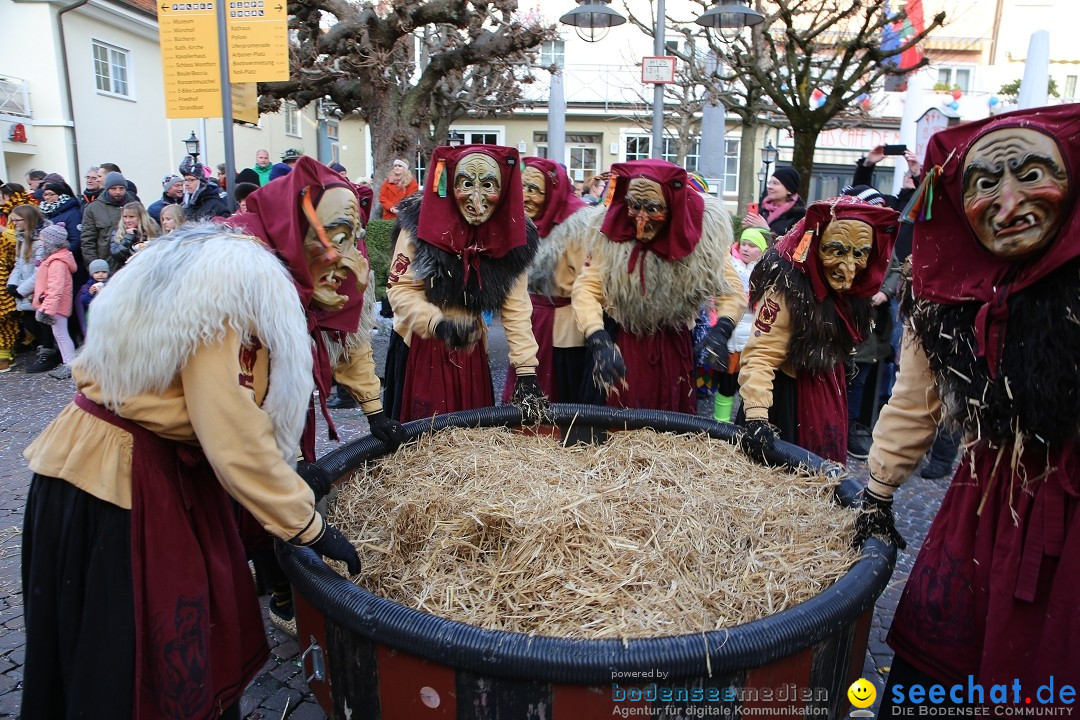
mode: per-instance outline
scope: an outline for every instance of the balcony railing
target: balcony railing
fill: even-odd
[[[0,115],[5,115],[24,118],[31,118],[30,94],[28,83],[22,79],[4,75],[0,75]]]

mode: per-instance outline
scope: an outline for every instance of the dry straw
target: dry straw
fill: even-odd
[[[675,635],[728,627],[770,615],[814,596],[846,572],[857,557],[850,545],[854,515],[831,502],[831,482],[820,476],[797,475],[753,464],[730,445],[701,436],[681,436],[645,430],[617,433],[601,446],[563,447],[552,439],[496,429],[451,429],[429,436],[358,472],[333,501],[329,518],[360,548],[364,569],[356,584],[397,603],[484,628],[585,639]]]

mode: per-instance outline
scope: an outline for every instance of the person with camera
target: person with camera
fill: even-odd
[[[126,204],[122,211],[120,220],[110,246],[111,254],[110,266],[113,272],[121,268],[129,261],[133,254],[143,249],[149,241],[157,237],[161,234],[160,226],[150,217],[143,205],[139,201]]]
[[[756,206],[748,209],[742,220],[742,227],[758,228],[772,233],[774,239],[780,238],[806,215],[806,204],[798,194],[801,181],[801,174],[791,166],[782,166],[777,168],[767,183],[765,192]]]

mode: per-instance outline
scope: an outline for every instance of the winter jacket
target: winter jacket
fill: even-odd
[[[88,309],[93,299],[97,297],[97,294],[91,294],[90,289],[98,282],[92,278],[85,282],[79,292],[76,301],[82,307],[84,311]]]
[[[183,204],[183,198],[173,198],[163,193],[160,199],[151,204],[147,209],[147,213],[160,225],[160,217],[161,211],[166,205],[179,204]]]
[[[77,269],[74,257],[69,249],[63,249],[45,258],[38,269],[33,294],[33,305],[34,309],[51,316],[70,317],[72,313],[73,299],[72,275]]]
[[[113,202],[106,191],[99,195],[98,199],[88,205],[83,213],[82,236],[82,253],[86,267],[95,259],[109,260],[111,254],[110,243],[120,221],[123,206],[129,202],[137,201],[130,191],[120,203]]]
[[[81,228],[83,212],[78,199],[69,196],[67,201],[44,216],[53,223],[63,223],[68,235],[69,248],[76,259],[77,263],[81,261]]]
[[[38,268],[35,262],[40,243],[38,236],[39,227],[30,237],[31,247],[28,260],[24,260],[22,255],[23,243],[28,241],[17,234],[16,259],[8,284],[16,286],[20,297],[16,299],[16,310],[21,311],[32,312],[34,309],[32,301],[35,287],[35,281]]]
[[[219,186],[213,183],[200,183],[200,187],[193,197],[187,199],[183,209],[185,216],[189,221],[206,220],[216,217],[227,217],[231,214],[225,201],[221,194]]]
[[[270,180],[270,173],[272,169],[272,165],[267,165],[264,169],[254,165],[251,169],[259,176],[259,185],[262,186],[267,184]]]

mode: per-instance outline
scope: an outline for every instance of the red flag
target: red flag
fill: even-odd
[[[909,0],[906,6],[907,19],[899,33],[899,40],[901,45],[909,42],[911,38],[920,33],[925,29],[923,13],[922,0]],[[913,69],[922,60],[923,54],[918,45],[914,45],[901,53],[899,67],[905,70]]]

